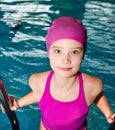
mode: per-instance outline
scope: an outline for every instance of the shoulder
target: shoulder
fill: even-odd
[[[82,74],[83,79],[84,83],[84,86],[86,98],[89,102],[88,104],[91,104],[100,93],[102,92],[103,88],[103,83],[101,79],[97,77],[83,73]]]
[[[45,72],[32,74],[30,77],[28,83],[29,81],[29,85],[32,90],[35,94],[36,98],[37,96],[38,101],[39,99],[43,93],[44,91],[46,81],[48,76],[50,72],[51,71],[47,71]]]
[[[99,89],[103,89],[103,83],[101,79],[97,77],[83,73],[82,72],[83,78],[83,79],[86,85],[91,86],[94,88],[95,87]]]
[[[38,84],[39,84],[39,83],[44,81],[48,75],[50,71],[45,71],[47,72],[36,73],[31,75],[29,79],[29,83],[30,87],[32,87]]]

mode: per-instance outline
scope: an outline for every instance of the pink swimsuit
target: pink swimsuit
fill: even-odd
[[[62,102],[55,99],[54,99],[50,93],[50,84],[52,77],[54,73],[55,72],[51,71],[47,79],[45,90],[43,95],[41,99],[38,103],[41,111],[42,117],[42,122],[46,130],[84,130],[87,126],[87,120],[86,118],[89,110],[85,100],[83,84],[82,76],[80,73],[78,77],[80,86],[79,93],[78,97],[75,100],[67,102]]]

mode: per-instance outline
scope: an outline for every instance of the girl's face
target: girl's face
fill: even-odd
[[[76,74],[79,70],[83,57],[84,52],[83,47],[79,42],[73,40],[67,39],[62,39],[60,40],[59,40],[53,43],[50,48],[49,53],[50,64],[55,73],[63,77],[70,77]]]

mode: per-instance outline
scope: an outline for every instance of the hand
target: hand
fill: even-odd
[[[110,124],[111,123],[115,122],[115,113],[112,114],[112,115],[107,118],[107,120]]]
[[[10,100],[11,100],[12,104],[9,104],[10,109],[13,111],[19,109],[20,107],[18,103],[19,102],[15,100],[13,96],[9,96]],[[5,113],[5,110],[2,104],[0,104],[0,107],[3,113]]]
[[[15,100],[13,96],[10,96],[10,97],[12,104],[10,107],[11,110],[13,111],[19,109],[20,107],[18,103],[19,102]]]

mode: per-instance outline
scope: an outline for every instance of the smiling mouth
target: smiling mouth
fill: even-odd
[[[73,68],[64,68],[60,67],[61,70],[65,71],[69,71]]]

